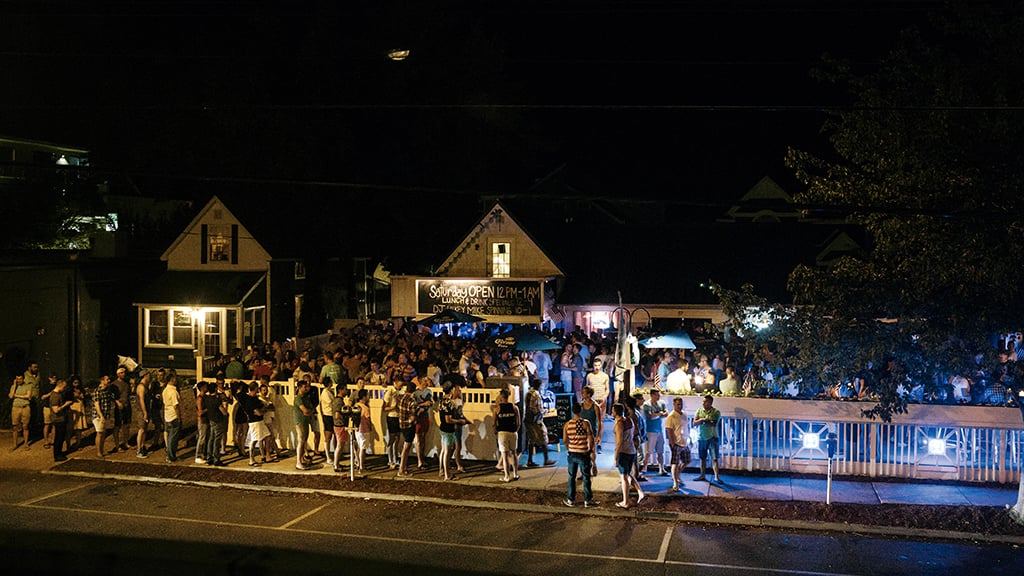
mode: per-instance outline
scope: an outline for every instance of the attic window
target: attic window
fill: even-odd
[[[506,242],[495,242],[491,244],[491,277],[498,278],[506,278],[510,277],[511,267],[510,243]]]
[[[211,212],[213,213],[213,217],[215,220],[219,220],[223,219],[223,211],[220,209],[215,209]]]
[[[226,262],[230,259],[231,245],[230,229],[224,229],[221,227],[211,227],[208,244],[209,250],[209,262]]]

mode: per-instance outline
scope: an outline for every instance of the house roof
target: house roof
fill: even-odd
[[[198,306],[229,306],[240,305],[248,295],[258,288],[265,278],[266,272],[217,272],[195,271],[166,271],[155,279],[152,283],[140,291],[136,297],[136,305],[148,304],[153,305],[160,304]]]

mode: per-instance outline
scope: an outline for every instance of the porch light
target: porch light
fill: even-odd
[[[946,440],[943,438],[929,438],[927,444],[927,450],[929,455],[933,455],[944,456],[946,451]]]

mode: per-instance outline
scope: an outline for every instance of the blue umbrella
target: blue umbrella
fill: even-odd
[[[682,328],[669,333],[648,338],[639,342],[639,343],[647,348],[689,349],[695,349],[696,347],[688,334]]]
[[[492,341],[493,345],[500,349],[511,349],[520,351],[545,350],[557,350],[562,347],[534,328],[530,327],[519,327],[497,336]]]

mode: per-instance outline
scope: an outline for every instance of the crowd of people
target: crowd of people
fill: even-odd
[[[123,365],[86,387],[78,376],[41,378],[37,362],[15,377],[10,390],[13,438],[11,450],[29,449],[29,427],[36,404],[42,407],[44,446],[52,449],[54,461],[65,460],[67,452],[93,445],[97,457],[134,448],[137,458],[147,458],[162,447],[168,462],[178,461],[183,422],[180,386],[189,386],[195,393],[195,463],[222,467],[229,449],[227,435],[231,423],[234,450],[253,467],[284,457],[284,435],[295,434],[295,469],[308,470],[320,459],[340,474],[346,473],[340,463],[348,446],[352,467],[361,472],[375,437],[383,438],[388,466],[400,476],[410,475],[409,461],[414,455],[418,470],[427,466],[426,436],[434,422],[439,428],[438,476],[453,481],[462,471],[462,428],[470,423],[462,411],[462,388],[484,388],[490,376],[526,377],[530,388],[520,404],[516,387],[500,390],[491,410],[502,482],[518,481],[520,466],[553,466],[547,450],[551,439],[543,418],[550,412],[556,392],[570,397],[572,419],[563,424],[561,441],[567,446],[569,483],[566,505],[576,505],[576,477],[582,476],[584,505],[593,505],[591,483],[606,421],[612,423],[616,466],[622,485],[621,507],[631,507],[630,490],[637,491],[637,504],[646,499],[641,484],[650,471],[672,478],[672,492],[681,489],[681,471],[691,462],[691,426],[695,428],[701,482],[708,466],[718,482],[717,424],[721,414],[713,406],[716,395],[782,395],[842,398],[869,398],[876,373],[868,371],[851,381],[811,390],[788,390],[780,385],[786,373],[772,363],[770,353],[734,359],[724,344],[702,350],[643,350],[630,395],[617,388],[615,341],[600,334],[556,334],[564,343],[555,351],[519,351],[496,346],[492,330],[464,338],[410,324],[400,327],[362,324],[294,347],[277,343],[235,351],[214,359],[214,378],[188,384],[171,369],[130,370]],[[995,369],[983,369],[980,355],[977,374],[949,381],[949,398],[914,397],[920,401],[1007,402],[992,395],[1015,376],[1016,352],[1008,347]],[[281,430],[272,381],[294,379],[293,430]],[[677,395],[667,407],[661,393],[704,395],[703,407],[688,418]],[[384,388],[382,422],[373,422],[367,385]],[[525,435],[525,451],[519,444],[519,432]],[[907,395],[921,394],[915,387]],[[435,401],[437,387],[443,394]]]

